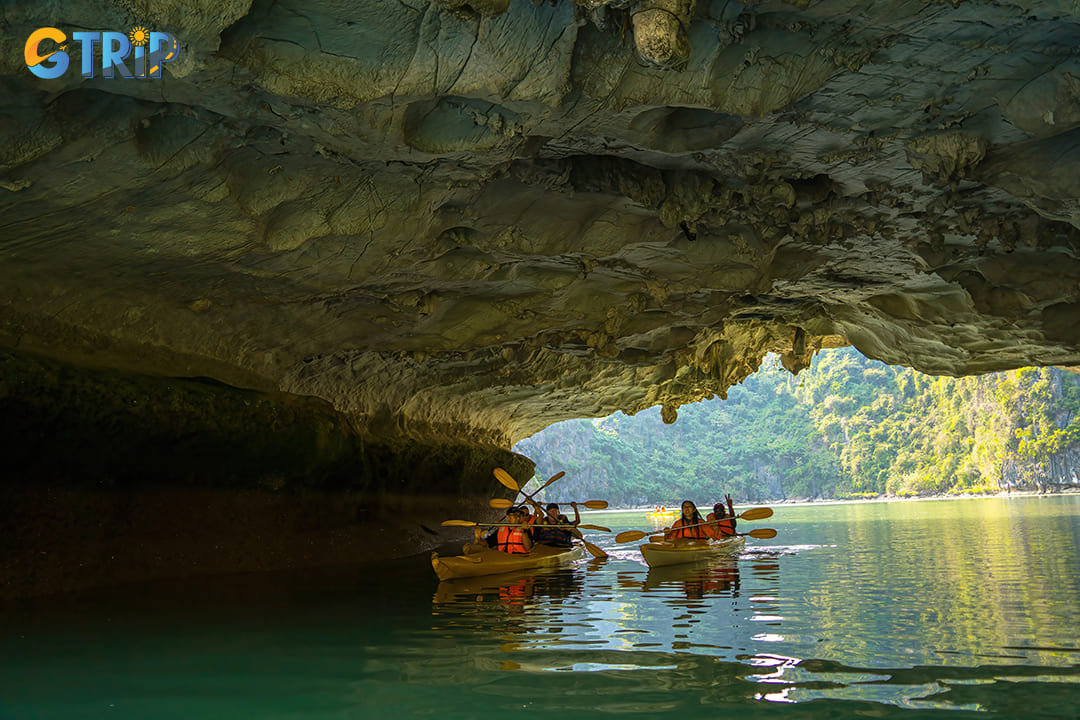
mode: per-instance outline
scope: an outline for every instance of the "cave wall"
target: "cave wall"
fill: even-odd
[[[495,515],[487,500],[507,493],[492,480],[492,468],[501,466],[523,481],[532,476],[533,462],[504,449],[446,441],[437,444],[369,437],[322,399],[236,388],[208,378],[172,378],[66,364],[22,353],[0,352],[0,451],[7,469],[0,477],[0,598],[24,597],[99,585],[201,574],[279,570],[332,565],[350,566],[413,554],[466,538],[470,533],[439,524],[449,518],[488,519]]]

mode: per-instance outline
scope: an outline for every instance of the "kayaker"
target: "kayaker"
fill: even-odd
[[[532,529],[533,538],[535,542],[556,547],[567,548],[572,547],[572,534],[563,527],[576,527],[580,522],[580,516],[576,501],[570,503],[575,513],[575,520],[571,523],[567,517],[559,512],[559,505],[555,503],[550,503],[546,506],[544,515],[537,520]]]
[[[477,542],[485,542],[488,546],[509,554],[527,554],[531,551],[533,542],[529,528],[529,523],[525,520],[526,510],[520,507],[510,507],[506,513],[507,526],[499,527],[484,538],[482,530],[478,527],[474,528],[474,535]]]
[[[670,528],[664,528],[665,540],[676,539],[696,539],[701,540],[708,539],[704,526],[706,521],[702,518],[693,501],[684,500],[681,507],[682,515]]]
[[[713,512],[708,515],[706,519],[709,524],[705,528],[706,534],[715,539],[734,536],[736,532],[736,520],[732,500],[729,494],[725,494],[727,505],[727,512],[722,501],[713,505]]]

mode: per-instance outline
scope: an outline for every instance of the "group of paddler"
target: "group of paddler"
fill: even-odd
[[[570,530],[580,525],[580,516],[576,502],[571,502],[575,517],[573,522],[569,521],[566,515],[560,514],[559,504],[549,503],[544,509],[534,503],[537,513],[530,514],[527,505],[513,506],[506,510],[506,523],[497,527],[485,536],[480,526],[474,528],[475,541],[509,554],[525,554],[531,551],[534,542],[545,544],[553,547],[571,548],[573,538]]]
[[[561,472],[553,476],[532,494],[525,493],[511,475],[501,468],[495,468],[494,475],[501,484],[524,496],[525,501],[519,504],[512,500],[497,498],[490,501],[491,507],[505,510],[504,522],[482,524],[470,521],[450,520],[442,522],[444,526],[474,527],[474,543],[465,545],[462,556],[441,558],[437,553],[432,555],[432,565],[440,579],[474,576],[553,564],[572,556],[574,537],[596,558],[607,558],[606,552],[583,538],[581,528],[609,532],[609,528],[581,524],[578,502],[569,503],[575,514],[571,522],[555,502],[542,507],[533,496],[566,474]],[[772,516],[770,508],[753,508],[736,515],[730,495],[725,495],[726,504],[717,502],[704,520],[694,503],[688,500],[682,503],[680,516],[663,534],[649,537],[650,543],[641,547],[648,564],[671,564],[689,561],[695,553],[714,553],[721,550],[735,551],[742,546],[744,536],[775,538],[776,530],[758,529],[745,534],[736,532],[736,519],[755,520]],[[619,543],[634,542],[650,535],[645,531],[628,530],[617,535],[614,540]],[[579,504],[589,509],[605,509],[606,501],[592,500]]]

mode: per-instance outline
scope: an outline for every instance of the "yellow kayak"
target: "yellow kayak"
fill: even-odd
[[[466,555],[443,557],[433,552],[431,558],[432,567],[440,580],[469,577],[474,577],[556,565],[582,558],[583,546],[577,543],[571,548],[559,548],[538,544],[527,554],[508,554],[492,548],[466,545]]]
[[[651,519],[664,520],[676,518],[679,514],[679,511],[666,511],[658,512],[655,511],[647,513],[647,517]]]
[[[734,536],[721,540],[677,540],[642,544],[640,549],[648,567],[660,567],[709,560],[719,557],[731,556],[741,551],[745,545],[745,537]]]

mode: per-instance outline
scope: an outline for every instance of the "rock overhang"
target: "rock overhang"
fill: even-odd
[[[662,405],[669,420],[679,405],[724,392],[755,370],[766,352],[778,352],[795,372],[821,347],[849,342],[873,358],[955,376],[1027,365],[1080,363],[1080,231],[1078,153],[1080,16],[1071,3],[688,3],[557,3],[299,2],[86,2],[9,7],[5,12],[0,169],[0,338],[6,346],[87,364],[175,376],[210,376],[233,385],[322,397],[366,434],[506,447],[556,420]],[[182,53],[159,80],[39,79],[21,65],[23,39],[37,26],[127,28],[137,22],[178,36]]]

